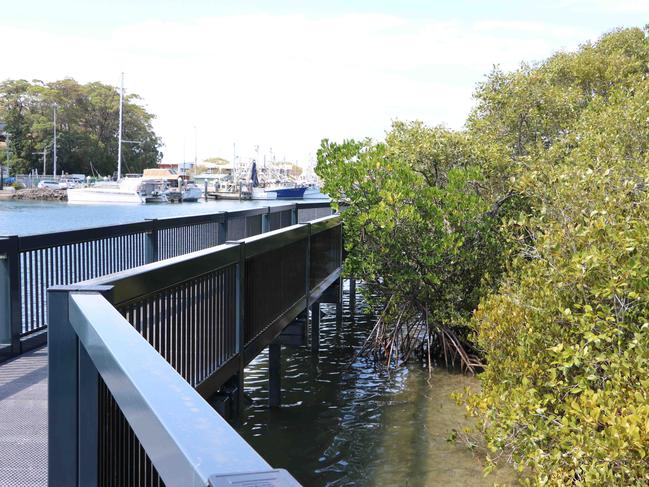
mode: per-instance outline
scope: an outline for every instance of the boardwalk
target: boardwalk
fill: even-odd
[[[47,484],[47,348],[41,349],[27,353],[13,360],[0,365],[0,487],[43,486]]]

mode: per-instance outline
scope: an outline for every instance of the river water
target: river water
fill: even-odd
[[[28,235],[115,224],[120,224],[141,221],[148,218],[159,218],[211,213],[222,211],[234,211],[240,209],[289,204],[301,201],[281,200],[252,201],[220,200],[200,201],[195,203],[131,205],[125,204],[69,204],[65,202],[33,201],[13,201],[0,201],[0,235]],[[324,201],[326,200],[307,200],[311,202]]]
[[[323,305],[324,314],[321,324],[321,350],[316,356],[306,347],[298,348],[282,347],[282,408],[268,409],[267,354],[260,355],[246,370],[246,392],[253,400],[238,431],[274,468],[286,468],[305,486],[485,486],[514,480],[511,472],[502,469],[484,479],[482,460],[463,445],[446,441],[454,428],[460,428],[468,423],[463,410],[449,395],[467,388],[478,388],[478,379],[435,369],[430,379],[426,370],[417,364],[388,373],[362,358],[354,359],[355,352],[363,343],[372,326],[372,318],[364,315],[360,300],[353,318],[345,301],[343,323],[336,329],[334,305]]]

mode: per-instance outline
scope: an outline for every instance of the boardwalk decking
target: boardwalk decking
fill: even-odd
[[[47,348],[42,348],[23,355],[13,360],[0,364],[0,487],[46,486],[47,482]]]

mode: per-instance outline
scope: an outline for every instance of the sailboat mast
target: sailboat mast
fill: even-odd
[[[121,76],[120,101],[119,112],[119,122],[118,145],[118,155],[117,176],[117,180],[121,179],[122,150],[122,141],[123,119],[123,111],[124,89],[124,74],[122,71]]]

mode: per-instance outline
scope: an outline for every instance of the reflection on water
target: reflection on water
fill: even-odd
[[[371,319],[359,312],[353,321],[346,303],[342,327],[336,330],[334,305],[323,305],[320,354],[315,355],[307,348],[282,348],[282,408],[272,410],[268,408],[267,355],[263,354],[246,369],[246,392],[255,402],[244,414],[244,421],[238,432],[274,467],[287,469],[306,486],[375,485],[379,486],[462,485],[481,486],[509,480],[509,472],[499,472],[483,478],[481,461],[462,445],[449,443],[447,439],[452,429],[466,423],[463,411],[449,396],[452,392],[479,385],[476,379],[440,370],[435,370],[429,382],[428,373],[417,365],[387,373],[374,367],[363,359],[354,359],[354,352],[361,346],[371,327]]]

